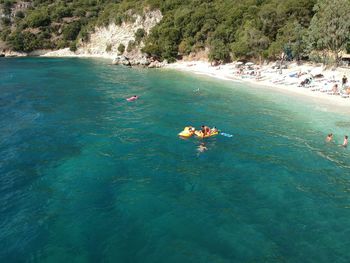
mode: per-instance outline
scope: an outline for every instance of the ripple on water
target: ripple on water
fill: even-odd
[[[165,257],[169,262],[349,262],[350,258],[348,248],[350,171],[348,150],[338,146],[339,136],[348,132],[347,116],[317,109],[315,105],[293,100],[275,92],[176,72],[136,70],[107,65],[104,60],[54,59],[25,59],[1,60],[0,71],[4,77],[12,74],[0,88],[0,204],[0,241],[3,248],[0,252],[0,262],[49,261],[78,261],[163,262]],[[187,125],[198,127],[203,124],[219,127],[223,131],[234,135],[231,139],[220,135],[206,140],[191,138],[183,140],[176,135]],[[326,144],[324,139],[328,130],[334,131],[336,143]],[[136,93],[141,98],[133,103],[126,102],[125,98]],[[203,141],[208,150],[202,153],[198,153],[198,147]]]

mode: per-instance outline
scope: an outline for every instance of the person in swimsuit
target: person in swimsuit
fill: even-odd
[[[195,130],[195,128],[191,127],[189,127],[188,130],[191,134],[194,134]]]
[[[206,131],[207,135],[210,135],[211,133],[211,129],[210,128],[206,126],[205,129],[206,127]]]
[[[328,134],[326,138],[326,142],[331,142],[333,138],[333,134],[331,133],[329,134]]]
[[[203,136],[210,135],[210,128],[207,126],[202,125],[201,128],[201,129]]]
[[[348,137],[346,134],[344,137],[344,141],[342,145],[343,147],[347,147],[348,143]]]
[[[342,87],[344,88],[346,86],[347,82],[347,78],[344,74],[343,76],[342,81]]]
[[[197,150],[198,148],[198,152],[202,153],[203,152],[207,150],[208,150],[204,143],[202,143],[198,146]]]

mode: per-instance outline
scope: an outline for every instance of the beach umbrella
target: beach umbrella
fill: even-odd
[[[237,63],[236,61],[235,67],[237,68],[241,68],[241,67],[244,63],[240,61],[238,61]]]

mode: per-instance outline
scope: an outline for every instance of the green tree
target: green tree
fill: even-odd
[[[178,48],[179,50],[179,54],[182,55],[189,55],[191,53],[193,46],[195,43],[194,39],[190,37],[188,38],[186,38],[181,41]]]
[[[236,40],[231,47],[233,54],[236,58],[258,58],[261,60],[265,55],[264,53],[267,49],[270,43],[270,41],[260,30],[253,26],[253,22],[249,21],[251,22],[246,22],[242,29],[238,30],[236,36]]]
[[[14,50],[19,51],[29,52],[42,47],[43,43],[36,35],[30,32],[22,32],[16,31],[9,37],[9,41],[11,46]]]
[[[38,27],[47,26],[51,23],[51,19],[47,11],[45,10],[34,10],[26,17],[26,21],[29,27],[33,27],[34,28]]]
[[[286,50],[290,50],[292,58],[295,59],[300,60],[302,56],[303,56],[305,52],[306,46],[304,39],[306,32],[306,28],[302,27],[297,21],[290,21],[285,24],[285,26],[279,29],[277,35],[276,39],[270,46],[268,50],[268,54],[270,58],[275,59],[280,56],[282,52],[286,52]]]
[[[315,14],[311,21],[308,34],[308,40],[310,49],[314,49],[320,51],[324,51],[325,56],[328,52],[327,51],[331,52],[335,58],[337,64],[339,61],[339,52],[344,50],[349,39],[350,23],[350,2],[347,0],[319,0],[314,9],[316,13]]]
[[[70,40],[72,41],[76,39],[80,31],[81,27],[81,23],[78,21],[76,21],[69,24],[64,27],[62,32],[64,41],[65,40]]]
[[[215,40],[211,41],[210,47],[209,58],[210,61],[217,61],[228,62],[230,58],[230,52],[229,48],[222,40],[218,39],[213,39]]]

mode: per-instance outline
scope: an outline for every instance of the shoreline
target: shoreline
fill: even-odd
[[[203,75],[214,78],[239,83],[243,83],[266,89],[274,90],[282,92],[291,96],[295,95],[299,97],[301,96],[306,99],[309,98],[313,98],[316,102],[320,102],[339,107],[350,112],[350,98],[344,98],[339,95],[330,95],[326,92],[314,91],[310,88],[298,87],[298,83],[307,77],[303,77],[295,78],[295,83],[291,84],[281,84],[273,83],[274,80],[285,77],[294,72],[303,71],[315,71],[322,73],[325,77],[325,79],[334,79],[341,81],[342,76],[350,74],[350,70],[337,68],[335,71],[328,70],[324,70],[320,67],[311,64],[307,65],[297,66],[296,64],[291,66],[287,69],[283,69],[283,73],[282,75],[276,72],[271,72],[271,66],[260,66],[260,70],[262,71],[262,80],[259,80],[254,77],[250,78],[245,76],[239,76],[233,72],[237,70],[235,67],[235,63],[233,63],[217,66],[211,66],[209,62],[203,61],[180,61],[175,63],[166,65],[164,68],[186,72],[199,75]],[[329,83],[328,87],[335,84]],[[319,83],[319,85],[325,85],[320,83]]]
[[[163,66],[162,69],[168,69],[180,71],[198,75],[202,75],[213,78],[238,83],[243,83],[272,90],[277,90],[286,94],[289,96],[296,96],[305,98],[313,98],[316,103],[319,102],[325,103],[329,105],[334,105],[350,112],[350,98],[343,98],[339,95],[328,95],[326,92],[314,91],[310,88],[299,87],[296,85],[308,76],[308,75],[293,79],[294,83],[274,83],[273,81],[283,78],[290,82],[292,78],[288,78],[289,74],[297,72],[317,72],[323,74],[326,79],[336,79],[337,81],[341,81],[342,76],[345,75],[350,77],[350,69],[338,68],[335,70],[325,70],[320,66],[310,63],[306,63],[302,65],[292,64],[287,69],[283,69],[283,74],[279,74],[276,70],[271,70],[271,65],[259,66],[259,70],[261,73],[262,79],[259,80],[254,77],[248,76],[247,75],[241,76],[234,74],[237,70],[235,62],[217,66],[211,66],[209,62],[205,61],[177,61],[177,62]],[[69,58],[91,58],[111,60],[111,64],[116,54],[88,54],[84,53],[76,54],[67,48],[65,49],[45,52],[41,51],[36,54],[26,54],[26,57]],[[4,57],[7,58],[16,57],[14,56]],[[328,83],[329,87],[334,84]],[[17,57],[24,57],[23,53],[22,55]]]

